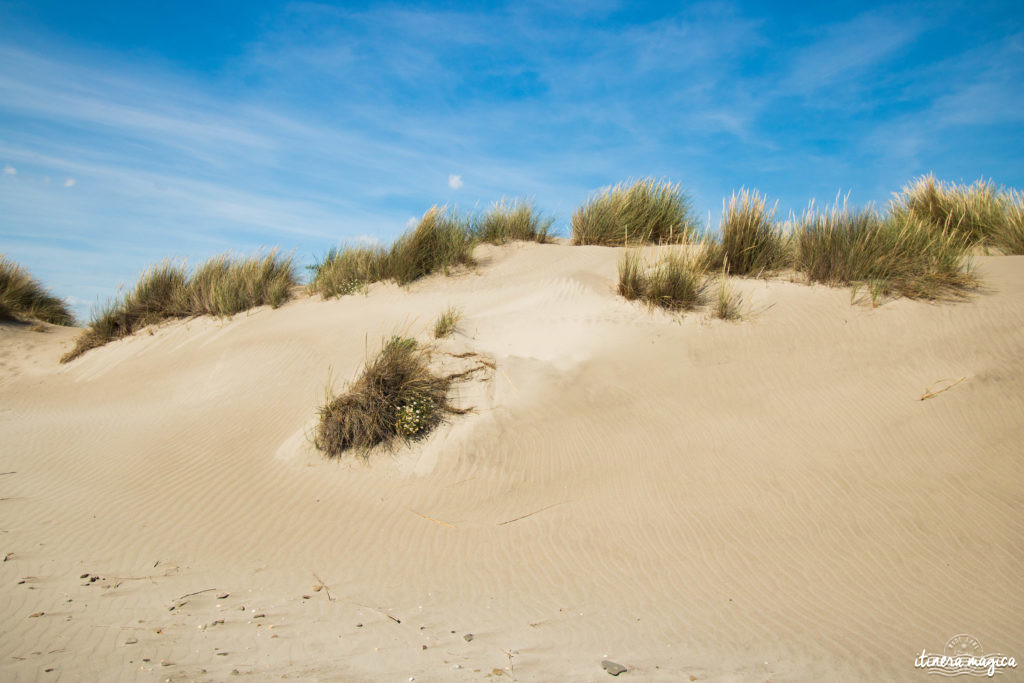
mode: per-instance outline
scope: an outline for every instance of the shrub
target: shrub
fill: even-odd
[[[441,338],[446,337],[452,333],[463,316],[455,307],[450,307],[438,317],[435,323],[433,332],[435,338]]]
[[[474,232],[481,241],[497,244],[503,244],[509,241],[517,240],[544,243],[552,241],[549,232],[555,219],[541,217],[532,204],[518,201],[509,204],[503,201],[492,207],[490,211],[476,221]]]
[[[407,440],[422,437],[439,424],[447,412],[460,412],[452,409],[447,400],[450,379],[436,376],[429,370],[427,353],[412,339],[395,337],[386,343],[377,357],[366,365],[362,373],[342,396],[329,395],[326,404],[318,410],[320,418],[313,443],[330,457],[338,457],[351,448],[365,456],[370,448],[380,445],[389,445],[398,437]]]
[[[386,274],[400,284],[406,284],[438,270],[447,273],[449,268],[458,265],[471,265],[473,261],[472,255],[475,239],[471,221],[467,218],[459,217],[455,211],[435,206],[426,213],[416,227],[403,235],[393,244],[386,260]]]
[[[52,324],[69,326],[74,324],[74,316],[64,301],[54,296],[24,268],[0,253],[0,319],[6,318],[44,321]]]
[[[962,233],[950,230],[936,231],[933,226],[906,213],[892,214],[884,219],[872,209],[853,211],[837,207],[823,213],[808,211],[801,221],[796,234],[796,268],[807,276],[810,281],[834,285],[868,286],[874,302],[890,293],[915,298],[939,298],[945,296],[959,296],[975,282],[964,265],[970,238]]]
[[[268,304],[276,308],[288,299],[297,280],[291,256],[282,257],[275,250],[264,256],[259,254],[247,258],[233,259],[228,255],[217,256],[198,267],[190,277],[184,265],[167,262],[151,267],[144,272],[132,290],[107,304],[93,318],[87,330],[77,338],[75,347],[61,358],[61,362],[68,362],[91,349],[132,334],[143,327],[168,319],[205,315],[226,316],[261,305]]]
[[[695,223],[690,211],[690,200],[678,186],[648,178],[636,182],[631,185],[619,184],[603,190],[576,210],[572,217],[573,243],[581,245],[618,245],[650,243],[676,243],[685,241],[693,234]]]
[[[781,230],[774,220],[775,208],[768,210],[765,199],[756,191],[751,192],[743,190],[740,195],[733,194],[727,207],[723,205],[723,214],[721,226],[723,259],[729,273],[742,275],[755,274],[778,269],[786,265],[789,254],[787,242]]]

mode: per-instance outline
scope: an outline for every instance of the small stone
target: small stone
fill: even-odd
[[[425,644],[421,646],[422,651],[423,650],[427,650],[428,649],[426,645]]]
[[[211,622],[210,626],[213,626],[225,624],[223,619],[219,619],[212,622]]]
[[[131,637],[130,637],[125,640],[125,645],[133,645],[138,643],[138,642],[137,638]]]
[[[224,599],[228,598],[230,594],[228,593],[224,593],[224,594],[219,595],[218,594],[217,599]]]
[[[89,573],[85,573],[80,576],[80,579],[84,579],[89,578],[90,574]]]
[[[361,623],[357,623],[356,626],[356,628],[362,628],[363,626],[363,624]]]
[[[307,600],[311,599],[311,596],[309,595],[302,595],[302,599]]]
[[[600,663],[606,672],[613,676],[617,676],[627,671],[626,667],[622,666],[622,665],[609,660],[604,660]]]
[[[36,618],[45,615],[45,612],[40,611],[29,615],[29,618]]]
[[[172,662],[165,660],[161,660],[161,666],[166,667],[173,666],[173,662]]]
[[[255,619],[265,618],[267,616],[263,613],[259,613],[261,614],[257,614],[252,618]]]
[[[216,653],[216,656],[226,656],[230,653],[226,652],[220,652]]]
[[[470,642],[474,639],[474,635],[472,633],[468,633],[463,636],[466,642]]]
[[[97,576],[91,576],[89,579],[90,583],[95,582],[99,580],[99,577]]]

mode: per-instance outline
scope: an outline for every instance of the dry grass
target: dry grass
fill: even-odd
[[[329,394],[326,404],[319,411],[320,418],[315,435],[315,445],[329,457],[340,457],[345,451],[354,450],[365,457],[371,448],[381,445],[388,446],[398,439],[410,440],[422,437],[439,424],[447,413],[460,411],[453,409],[448,402],[447,394],[451,380],[433,374],[429,368],[429,354],[413,339],[396,336],[386,343],[377,357],[366,365],[362,373],[342,395]]]
[[[308,289],[326,298],[354,293],[371,283],[391,279],[400,284],[406,284],[437,271],[448,272],[453,266],[473,264],[472,252],[478,240],[472,219],[460,216],[452,208],[435,206],[425,213],[417,226],[400,236],[389,249],[367,246],[347,246],[329,251],[323,260],[311,267],[314,273]]]
[[[740,275],[756,275],[785,267],[789,263],[791,251],[787,240],[775,219],[775,208],[767,208],[766,199],[756,191],[742,190],[740,194],[733,194],[728,205],[723,205],[723,215],[721,225],[723,258],[729,273]]]
[[[679,247],[666,251],[653,263],[648,263],[638,249],[627,249],[620,260],[618,268],[619,273],[618,292],[626,299],[644,301],[650,305],[673,311],[691,310],[705,302],[706,274],[710,265],[707,250]]]
[[[728,281],[727,266],[724,266],[719,278],[716,296],[712,304],[712,312],[714,317],[728,321],[735,321],[741,318],[742,299],[739,293],[733,290]]]
[[[576,210],[572,217],[572,240],[575,245],[619,245],[653,243],[678,243],[687,241],[694,233],[695,225],[691,212],[690,199],[677,185],[648,178],[629,184],[619,184],[601,191]]]
[[[440,339],[448,336],[453,333],[462,317],[461,311],[454,307],[448,307],[438,318],[435,322],[433,331],[434,337]]]
[[[1004,253],[1020,255],[1024,254],[1024,193],[1013,190],[1003,194],[1001,198],[1005,214],[1005,220],[994,232],[990,238],[992,245]]]
[[[168,319],[205,315],[226,316],[261,305],[279,306],[289,298],[297,279],[292,259],[273,251],[265,255],[258,254],[248,258],[233,258],[229,255],[217,256],[201,265],[190,275],[184,265],[167,262],[151,267],[144,272],[133,289],[108,304],[93,317],[88,329],[77,339],[75,347],[61,358],[61,362],[68,362],[89,350],[129,335],[146,326]]]
[[[938,232],[962,236],[971,245],[994,246],[1007,253],[1023,253],[1013,235],[1020,237],[1021,229],[1019,220],[1020,196],[1017,192],[998,189],[992,182],[981,179],[970,185],[938,181],[932,174],[911,181],[890,202],[890,212],[893,216],[914,218]],[[1013,228],[1015,219],[1017,228]]]
[[[916,298],[932,299],[963,296],[966,290],[976,285],[967,262],[969,239],[963,232],[948,230],[938,231],[931,225],[906,213],[891,214],[884,218],[872,209],[852,211],[837,205],[828,212],[807,211],[797,228],[795,266],[812,281],[832,285],[867,286],[875,303],[890,294]]]
[[[551,241],[549,232],[555,219],[542,217],[531,203],[520,201],[509,202],[503,201],[496,204],[485,214],[475,221],[474,232],[479,240],[494,244],[504,244],[513,240],[547,243]]]
[[[75,324],[74,316],[64,301],[54,296],[24,268],[0,253],[0,319],[37,320],[53,324],[70,326]]]

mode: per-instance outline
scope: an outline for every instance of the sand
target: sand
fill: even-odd
[[[745,319],[735,324],[711,319],[704,310],[678,317],[625,301],[614,294],[618,248],[518,244],[478,248],[479,266],[451,277],[431,276],[406,288],[377,283],[367,293],[328,301],[304,296],[276,310],[261,308],[225,321],[207,318],[167,323],[58,364],[78,330],[0,325],[0,556],[0,680],[342,680],[346,681],[611,680],[600,664],[609,659],[628,668],[618,680],[872,680],[929,678],[913,662],[922,651],[939,652],[954,634],[973,634],[985,650],[1024,658],[1024,257],[979,256],[975,266],[986,286],[966,303],[888,302],[878,307],[851,302],[851,291],[777,280],[734,280],[744,297]],[[308,439],[328,383],[340,390],[388,335],[403,332],[428,341],[434,318],[452,304],[465,314],[455,335],[436,346],[439,363],[470,351],[497,365],[455,388],[453,402],[476,410],[450,421],[426,440],[370,459],[324,460]],[[920,396],[963,377],[963,382],[925,401]]]

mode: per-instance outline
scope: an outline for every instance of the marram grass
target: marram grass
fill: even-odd
[[[70,326],[75,323],[74,317],[67,305],[63,300],[53,295],[23,267],[0,253],[0,319],[11,319],[27,321],[36,320],[58,325]]]
[[[339,395],[329,393],[325,405],[321,406],[314,440],[315,446],[329,457],[340,457],[348,450],[365,456],[372,447],[390,445],[400,439],[408,441],[424,436],[441,422],[447,413],[463,412],[452,408],[446,397],[451,380],[434,374],[430,369],[428,353],[414,339],[395,336],[385,344],[376,358],[366,363],[362,373],[345,392]]]
[[[740,194],[733,194],[728,205],[723,205],[723,214],[721,224],[722,254],[728,273],[740,275],[758,275],[767,271],[777,270],[788,265],[791,252],[786,238],[775,219],[775,207],[768,208],[766,199],[756,191],[741,190]]]
[[[678,185],[647,178],[628,184],[620,184],[604,189],[591,198],[574,212],[571,222],[573,243],[580,245],[620,245],[654,243],[678,243],[687,241],[695,232],[695,222],[691,212],[691,201]]]
[[[480,241],[496,244],[504,244],[513,240],[546,243],[551,241],[550,232],[554,219],[541,216],[532,203],[522,201],[502,202],[497,203],[486,213],[474,221],[473,232]]]
[[[462,317],[462,313],[455,307],[448,307],[437,319],[434,324],[433,333],[434,337],[438,339],[446,337],[453,333]]]
[[[298,282],[292,258],[272,251],[266,255],[259,254],[246,258],[234,258],[228,255],[216,256],[198,267],[190,274],[184,264],[167,262],[152,266],[143,273],[134,288],[109,303],[93,316],[88,329],[77,338],[75,347],[61,358],[62,363],[70,361],[91,349],[132,334],[143,327],[168,319],[205,315],[227,316],[261,305],[281,306],[291,295],[291,288]]]

